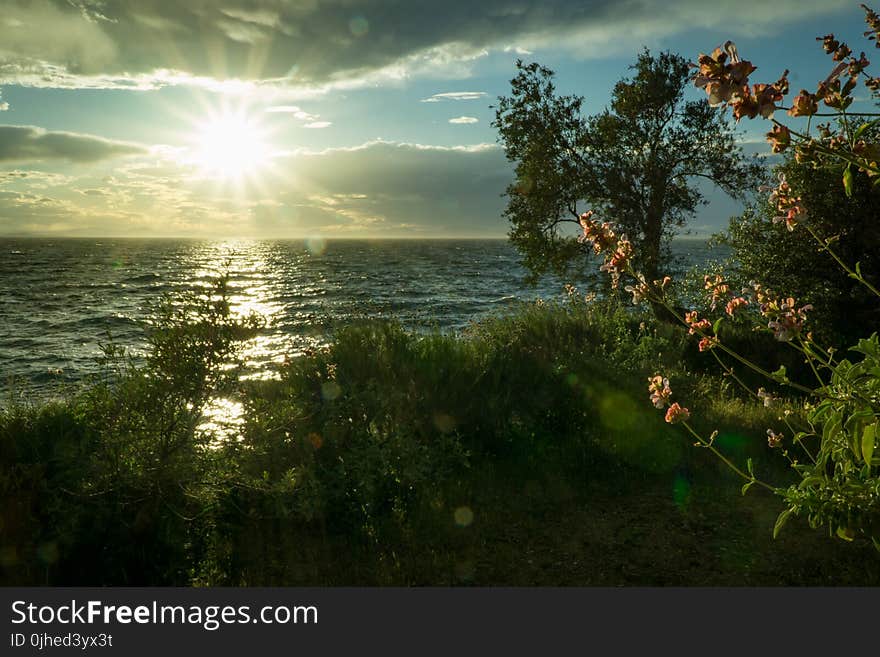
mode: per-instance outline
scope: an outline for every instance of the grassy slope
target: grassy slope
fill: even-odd
[[[110,388],[98,387],[59,406],[5,411],[0,416],[0,490],[16,503],[4,510],[0,580],[9,583],[308,585],[462,584],[485,585],[832,585],[880,583],[880,559],[871,548],[836,541],[793,521],[774,542],[770,533],[781,503],[755,488],[742,498],[737,480],[648,404],[644,379],[658,370],[671,375],[676,393],[704,430],[721,429],[717,445],[740,464],[750,456],[771,481],[786,483],[785,461],[766,447],[765,429],[776,424],[776,411],[736,398],[712,375],[695,373],[695,356],[681,334],[669,328],[639,327],[643,319],[618,310],[575,303],[558,306],[528,305],[512,315],[486,321],[462,337],[413,335],[390,323],[367,324],[340,332],[331,348],[291,362],[279,382],[254,383],[238,393],[248,412],[241,436],[222,449],[204,452],[193,411],[165,393],[171,384],[189,391],[188,371],[174,371],[176,359],[153,366],[169,376],[132,371]]]

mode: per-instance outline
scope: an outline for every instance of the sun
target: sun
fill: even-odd
[[[211,176],[228,180],[240,180],[254,177],[269,164],[271,154],[265,129],[253,118],[242,111],[226,111],[206,118],[198,127],[195,135],[194,152],[194,160],[198,167]]]

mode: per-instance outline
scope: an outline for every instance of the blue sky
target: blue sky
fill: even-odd
[[[538,61],[556,71],[559,92],[585,95],[588,114],[601,110],[615,81],[623,77],[641,47],[675,50],[692,59],[731,38],[758,68],[753,81],[773,81],[788,67],[793,90],[812,89],[831,69],[816,37],[832,32],[872,58],[874,45],[863,40],[862,12],[857,3],[820,0],[761,2],[505,0],[431,2],[415,0],[6,0],[0,22],[0,234],[241,237],[504,236],[503,191],[513,176],[490,124],[495,97],[508,92],[516,58]],[[697,234],[719,230],[741,207],[709,189],[710,203],[691,224]],[[766,122],[742,122],[741,138],[748,152],[765,152]]]

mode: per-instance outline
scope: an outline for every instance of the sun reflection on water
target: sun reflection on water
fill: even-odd
[[[228,398],[212,398],[202,410],[203,422],[196,428],[200,432],[214,436],[215,442],[236,437],[240,432],[245,420],[244,407],[242,403]]]

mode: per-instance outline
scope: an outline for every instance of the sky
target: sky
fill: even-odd
[[[0,0],[0,235],[246,238],[253,237],[503,237],[507,231],[504,192],[514,173],[491,125],[495,98],[508,93],[517,60],[537,61],[555,70],[558,92],[584,96],[586,114],[604,110],[613,84],[625,75],[641,49],[677,51],[692,61],[729,39],[758,67],[752,81],[774,82],[787,67],[795,94],[800,84],[812,90],[832,66],[815,38],[831,32],[873,58],[873,44],[864,40],[863,13],[856,2],[833,0],[677,0],[111,0]],[[742,207],[707,186],[708,203],[690,225],[693,235],[720,231]],[[747,153],[766,153],[766,122],[743,120],[738,137]]]

